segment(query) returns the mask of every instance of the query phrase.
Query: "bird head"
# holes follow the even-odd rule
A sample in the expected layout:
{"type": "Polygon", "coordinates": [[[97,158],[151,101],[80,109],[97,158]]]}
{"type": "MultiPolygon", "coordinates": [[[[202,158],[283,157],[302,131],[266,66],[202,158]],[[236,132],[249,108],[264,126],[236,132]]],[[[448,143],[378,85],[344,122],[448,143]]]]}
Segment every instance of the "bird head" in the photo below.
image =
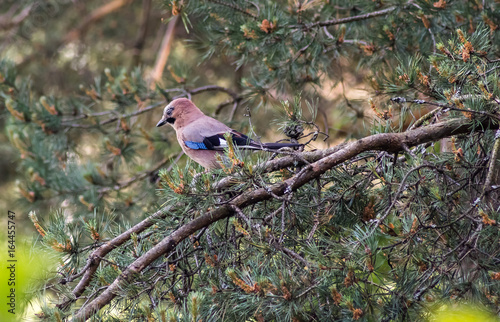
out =
{"type": "Polygon", "coordinates": [[[183,126],[190,121],[203,114],[189,99],[184,98],[180,98],[172,101],[164,108],[163,115],[161,119],[156,126],[159,127],[167,123],[171,125],[175,128],[179,128],[183,126]]]}

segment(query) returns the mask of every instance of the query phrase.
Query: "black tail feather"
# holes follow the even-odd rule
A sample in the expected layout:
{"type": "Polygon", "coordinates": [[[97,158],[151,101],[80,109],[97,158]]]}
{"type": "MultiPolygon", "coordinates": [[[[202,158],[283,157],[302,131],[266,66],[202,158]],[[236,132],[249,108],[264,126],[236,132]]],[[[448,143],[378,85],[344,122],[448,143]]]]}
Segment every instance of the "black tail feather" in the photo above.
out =
{"type": "Polygon", "coordinates": [[[271,150],[277,150],[285,147],[296,148],[303,146],[303,144],[295,143],[263,143],[262,146],[263,148],[271,150]]]}

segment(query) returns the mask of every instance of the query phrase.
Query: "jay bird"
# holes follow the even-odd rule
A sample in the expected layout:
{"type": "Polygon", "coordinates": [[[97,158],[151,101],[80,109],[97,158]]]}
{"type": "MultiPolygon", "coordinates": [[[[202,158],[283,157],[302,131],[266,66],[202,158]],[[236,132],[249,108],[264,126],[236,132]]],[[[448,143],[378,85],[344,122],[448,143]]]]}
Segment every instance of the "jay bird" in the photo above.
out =
{"type": "Polygon", "coordinates": [[[180,98],[172,101],[164,108],[163,116],[156,126],[159,127],[168,123],[174,128],[179,143],[185,154],[208,170],[222,167],[217,161],[216,154],[219,153],[223,156],[224,148],[228,146],[224,134],[229,133],[236,148],[243,149],[276,151],[284,147],[299,147],[304,145],[293,143],[259,143],[238,132],[219,121],[206,115],[192,102],[188,99],[184,98],[180,98]]]}

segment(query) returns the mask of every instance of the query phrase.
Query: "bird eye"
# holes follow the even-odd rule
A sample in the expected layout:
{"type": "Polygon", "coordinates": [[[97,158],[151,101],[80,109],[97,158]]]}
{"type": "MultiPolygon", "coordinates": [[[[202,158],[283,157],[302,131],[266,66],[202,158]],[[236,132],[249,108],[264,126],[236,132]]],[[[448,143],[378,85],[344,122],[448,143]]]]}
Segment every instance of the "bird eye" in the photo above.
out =
{"type": "Polygon", "coordinates": [[[170,107],[166,110],[166,114],[168,115],[171,115],[174,109],[174,107],[170,107]]]}

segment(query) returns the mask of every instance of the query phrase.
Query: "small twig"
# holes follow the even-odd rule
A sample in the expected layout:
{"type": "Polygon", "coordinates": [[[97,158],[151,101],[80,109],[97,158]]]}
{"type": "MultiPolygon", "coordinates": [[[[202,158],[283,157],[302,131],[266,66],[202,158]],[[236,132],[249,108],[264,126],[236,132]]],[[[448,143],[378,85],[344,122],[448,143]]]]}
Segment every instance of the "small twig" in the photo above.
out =
{"type": "Polygon", "coordinates": [[[228,88],[216,85],[207,85],[205,86],[199,87],[192,90],[186,89],[186,91],[194,95],[202,92],[209,91],[222,91],[228,94],[234,99],[239,99],[239,95],[235,92],[232,90],[228,88]]]}
{"type": "MultiPolygon", "coordinates": [[[[164,166],[164,165],[168,163],[169,159],[164,159],[158,163],[151,169],[142,172],[123,182],[119,183],[118,183],[112,187],[108,187],[102,188],[98,190],[98,193],[102,194],[112,190],[117,191],[125,188],[140,180],[145,178],[164,166]]],[[[178,160],[183,153],[182,153],[177,156],[177,157],[173,164],[178,160]]]]}
{"type": "Polygon", "coordinates": [[[77,278],[83,275],[88,268],[90,267],[91,263],[91,261],[87,260],[87,262],[85,266],[83,267],[79,273],[66,277],[60,280],[59,283],[64,284],[71,282],[77,278]]]}
{"type": "Polygon", "coordinates": [[[500,149],[500,130],[497,130],[495,136],[495,141],[489,162],[487,175],[483,188],[483,194],[487,194],[492,188],[491,185],[494,175],[498,175],[498,171],[496,171],[500,149]]]}
{"type": "Polygon", "coordinates": [[[231,123],[232,119],[233,121],[234,115],[238,106],[238,101],[235,100],[229,116],[229,120],[231,123]]]}
{"type": "Polygon", "coordinates": [[[306,294],[310,291],[316,287],[320,284],[319,280],[318,282],[312,285],[306,289],[298,295],[297,296],[296,298],[299,298],[306,294]]]}
{"type": "Polygon", "coordinates": [[[315,34],[313,34],[311,41],[303,47],[299,49],[291,59],[288,59],[282,62],[278,65],[278,68],[281,68],[287,64],[295,62],[300,56],[306,52],[309,47],[313,44],[316,36],[316,32],[315,34]]]}
{"type": "Polygon", "coordinates": [[[281,245],[283,242],[285,231],[285,214],[286,204],[286,200],[283,200],[283,203],[281,209],[282,209],[281,216],[281,230],[279,239],[278,243],[281,245]]]}
{"type": "Polygon", "coordinates": [[[253,19],[257,19],[258,17],[255,15],[239,7],[233,3],[228,3],[223,1],[217,0],[207,0],[209,1],[216,4],[228,7],[236,11],[249,16],[253,18],[253,19]]]}
{"type": "MultiPolygon", "coordinates": [[[[336,19],[332,19],[330,20],[307,24],[304,27],[307,29],[318,27],[328,26],[342,24],[369,19],[375,17],[382,16],[394,11],[399,7],[391,7],[389,8],[361,15],[336,19]]],[[[291,26],[294,27],[301,27],[299,26],[291,26]]]]}
{"type": "Polygon", "coordinates": [[[159,106],[163,105],[167,102],[163,101],[162,101],[148,106],[147,107],[129,114],[124,114],[126,115],[112,117],[108,119],[98,123],[97,125],[75,124],[62,124],[62,126],[69,127],[73,127],[90,128],[97,127],[115,122],[116,121],[120,118],[128,118],[136,116],[145,113],[158,107],[159,106]]]}
{"type": "Polygon", "coordinates": [[[233,204],[229,204],[229,205],[231,208],[236,214],[236,216],[245,222],[246,222],[250,230],[251,228],[252,230],[252,225],[250,219],[247,217],[245,215],[241,210],[240,208],[233,204]]]}
{"type": "Polygon", "coordinates": [[[386,210],[384,214],[379,218],[375,220],[374,221],[374,226],[371,233],[369,235],[373,235],[379,224],[383,222],[387,217],[390,213],[390,212],[399,199],[398,199],[400,194],[405,190],[405,185],[406,181],[413,172],[426,167],[431,167],[428,165],[420,165],[409,170],[406,174],[401,181],[400,185],[399,183],[399,188],[394,197],[393,196],[393,201],[386,210]]]}

